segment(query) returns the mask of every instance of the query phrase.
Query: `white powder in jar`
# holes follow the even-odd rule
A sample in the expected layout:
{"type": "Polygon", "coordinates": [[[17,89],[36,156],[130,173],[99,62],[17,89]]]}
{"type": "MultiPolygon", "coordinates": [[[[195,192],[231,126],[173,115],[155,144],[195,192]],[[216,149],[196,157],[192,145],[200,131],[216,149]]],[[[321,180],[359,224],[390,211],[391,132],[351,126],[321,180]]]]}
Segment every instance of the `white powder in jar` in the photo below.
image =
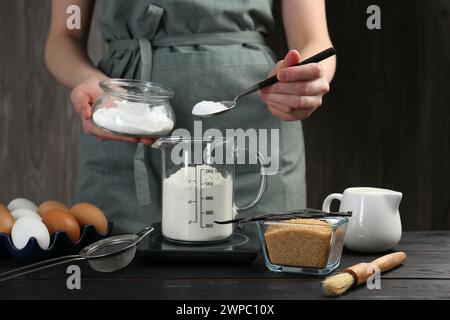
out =
{"type": "Polygon", "coordinates": [[[232,224],[220,225],[213,222],[218,221],[229,220],[233,218],[233,182],[230,175],[223,176],[217,169],[208,165],[199,165],[194,167],[184,167],[168,177],[163,182],[162,227],[162,232],[165,237],[173,240],[182,241],[219,241],[228,238],[232,233],[232,224]]]}
{"type": "Polygon", "coordinates": [[[192,115],[203,116],[214,114],[228,109],[226,106],[219,102],[209,101],[201,101],[194,106],[192,111],[192,115]]]}
{"type": "Polygon", "coordinates": [[[96,110],[93,115],[93,120],[96,125],[114,132],[136,135],[164,135],[168,133],[173,129],[174,121],[170,119],[164,106],[154,106],[150,107],[149,104],[133,102],[126,101],[128,102],[118,102],[115,107],[107,108],[101,108],[96,110]]]}

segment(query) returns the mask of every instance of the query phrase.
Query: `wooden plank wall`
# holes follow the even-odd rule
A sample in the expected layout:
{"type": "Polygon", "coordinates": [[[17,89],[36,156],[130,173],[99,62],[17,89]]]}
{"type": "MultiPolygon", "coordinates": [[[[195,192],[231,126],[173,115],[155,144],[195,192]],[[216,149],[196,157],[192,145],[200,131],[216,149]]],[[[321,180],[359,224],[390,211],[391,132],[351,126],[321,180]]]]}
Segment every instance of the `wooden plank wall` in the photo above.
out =
{"type": "Polygon", "coordinates": [[[450,142],[450,108],[450,17],[450,1],[442,0],[427,1],[423,0],[377,1],[355,0],[336,1],[328,0],[327,5],[330,31],[338,52],[338,71],[330,93],[322,109],[305,122],[305,128],[308,168],[309,204],[317,206],[326,195],[332,192],[342,192],[347,186],[379,186],[401,191],[405,194],[401,206],[402,221],[405,229],[450,229],[450,142]],[[370,31],[364,26],[368,15],[364,12],[370,4],[378,4],[382,10],[382,30],[370,31]]]}
{"type": "MultiPolygon", "coordinates": [[[[321,201],[329,192],[340,192],[349,186],[377,186],[390,188],[404,192],[401,210],[404,230],[450,229],[450,178],[449,107],[450,59],[449,18],[450,2],[446,0],[403,0],[399,1],[327,0],[330,33],[339,54],[338,73],[323,107],[304,123],[307,154],[309,207],[320,207],[321,201]],[[366,9],[369,4],[378,4],[382,10],[382,30],[371,31],[365,27],[366,9]]],[[[48,26],[50,1],[12,0],[0,0],[0,202],[4,203],[17,196],[23,196],[39,202],[51,198],[72,202],[77,167],[79,123],[70,106],[67,92],[48,73],[43,63],[43,48],[48,26]]],[[[96,61],[105,49],[98,32],[98,23],[94,23],[90,43],[91,54],[96,61]]]]}
{"type": "MultiPolygon", "coordinates": [[[[80,123],[70,104],[68,91],[52,78],[44,64],[43,52],[49,24],[51,1],[9,0],[0,0],[0,177],[0,202],[6,203],[15,197],[22,196],[33,200],[38,203],[47,199],[57,199],[66,203],[71,203],[73,199],[78,162],[80,123]]],[[[91,56],[94,60],[98,60],[105,48],[98,29],[98,23],[93,23],[90,41],[91,56]]],[[[96,14],[97,19],[101,10],[99,5],[96,14]]]]}

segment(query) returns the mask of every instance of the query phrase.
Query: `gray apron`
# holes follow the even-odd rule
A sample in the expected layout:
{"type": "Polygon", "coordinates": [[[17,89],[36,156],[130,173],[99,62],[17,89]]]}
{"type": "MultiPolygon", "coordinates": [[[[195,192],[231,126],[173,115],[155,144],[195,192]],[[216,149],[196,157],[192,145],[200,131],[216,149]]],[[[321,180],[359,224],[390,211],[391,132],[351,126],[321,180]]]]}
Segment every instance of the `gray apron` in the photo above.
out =
{"type": "MultiPolygon", "coordinates": [[[[244,89],[264,78],[273,67],[275,61],[274,52],[265,44],[265,37],[273,27],[272,0],[236,0],[222,1],[200,0],[109,0],[105,2],[101,26],[103,37],[109,45],[109,51],[99,64],[99,68],[110,77],[148,80],[166,85],[174,90],[175,96],[171,101],[176,117],[176,127],[193,131],[195,118],[191,114],[193,104],[203,100],[229,100],[244,89]]],[[[101,143],[94,137],[81,134],[80,164],[77,191],[77,201],[91,202],[100,207],[115,224],[115,232],[134,232],[150,224],[161,220],[161,174],[160,151],[130,143],[110,141],[101,143]]],[[[238,109],[216,117],[202,119],[202,129],[216,128],[222,131],[228,128],[279,130],[280,150],[279,173],[268,176],[268,186],[264,197],[257,206],[242,214],[250,214],[306,207],[305,167],[303,138],[301,122],[283,122],[269,113],[264,103],[255,94],[242,100],[238,109]]],[[[236,169],[236,204],[242,204],[255,195],[259,182],[259,169],[254,165],[238,165],[236,169]]]]}

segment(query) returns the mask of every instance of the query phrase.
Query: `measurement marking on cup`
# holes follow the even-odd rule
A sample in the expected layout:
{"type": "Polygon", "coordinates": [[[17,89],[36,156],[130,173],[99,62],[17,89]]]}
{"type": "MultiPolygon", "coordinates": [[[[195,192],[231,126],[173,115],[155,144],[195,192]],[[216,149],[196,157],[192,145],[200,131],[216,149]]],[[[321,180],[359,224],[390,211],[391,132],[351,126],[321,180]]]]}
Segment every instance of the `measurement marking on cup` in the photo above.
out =
{"type": "MultiPolygon", "coordinates": [[[[215,195],[208,195],[204,196],[204,187],[214,187],[215,185],[214,181],[204,181],[206,172],[206,176],[209,174],[218,172],[218,169],[201,169],[195,166],[195,179],[192,178],[186,181],[190,184],[194,183],[195,187],[194,194],[195,200],[192,199],[188,200],[188,204],[195,204],[195,220],[188,220],[188,224],[195,224],[199,223],[201,228],[214,228],[214,223],[207,223],[204,219],[204,215],[210,216],[214,216],[216,210],[210,209],[204,209],[205,205],[204,201],[215,201],[215,195]]],[[[208,204],[206,207],[210,207],[208,204]]]]}
{"type": "Polygon", "coordinates": [[[211,210],[203,210],[203,200],[209,201],[214,200],[214,196],[207,196],[203,197],[203,186],[212,186],[214,185],[212,181],[203,181],[203,174],[205,171],[207,175],[209,173],[213,173],[216,171],[213,169],[200,169],[199,175],[199,179],[200,183],[199,182],[200,192],[200,212],[199,210],[200,216],[200,227],[203,228],[213,228],[213,224],[211,223],[204,223],[203,219],[203,215],[213,215],[215,211],[211,210]]]}
{"type": "MultiPolygon", "coordinates": [[[[198,209],[197,192],[197,187],[195,189],[195,218],[194,223],[198,223],[198,209]]],[[[197,186],[197,165],[195,168],[195,180],[194,182],[196,186],[197,186]]]]}
{"type": "MultiPolygon", "coordinates": [[[[202,203],[202,174],[204,169],[200,169],[200,185],[199,183],[200,189],[200,227],[203,228],[204,228],[203,224],[202,203]]],[[[197,170],[197,167],[196,168],[197,170]]]]}
{"type": "MultiPolygon", "coordinates": [[[[189,220],[187,224],[198,223],[198,212],[197,195],[197,188],[195,188],[195,200],[189,200],[188,203],[189,204],[195,203],[195,219],[193,220],[189,220]]],[[[191,179],[187,182],[190,183],[194,182],[194,185],[197,186],[197,179],[192,179],[191,179]]],[[[195,167],[196,175],[195,173],[196,178],[197,178],[197,167],[195,167]]]]}

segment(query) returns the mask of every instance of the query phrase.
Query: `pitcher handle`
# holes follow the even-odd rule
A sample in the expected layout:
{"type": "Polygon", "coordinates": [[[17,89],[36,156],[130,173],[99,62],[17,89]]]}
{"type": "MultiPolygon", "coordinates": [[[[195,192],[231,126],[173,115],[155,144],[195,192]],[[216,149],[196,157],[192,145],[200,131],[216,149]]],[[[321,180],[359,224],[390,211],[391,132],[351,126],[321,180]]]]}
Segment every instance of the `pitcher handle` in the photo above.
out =
{"type": "MultiPolygon", "coordinates": [[[[261,199],[266,189],[267,183],[267,176],[265,166],[264,166],[266,161],[264,157],[261,153],[257,151],[255,154],[257,158],[257,161],[260,167],[260,181],[258,191],[256,196],[250,201],[246,204],[241,206],[235,206],[234,215],[235,216],[238,212],[246,210],[251,208],[255,206],[261,199]]],[[[243,150],[247,150],[249,149],[243,148],[243,150]]]]}
{"type": "Polygon", "coordinates": [[[325,199],[322,206],[322,210],[326,212],[330,212],[330,206],[333,200],[337,200],[342,201],[343,195],[339,193],[334,193],[329,195],[325,198],[325,199]]]}

